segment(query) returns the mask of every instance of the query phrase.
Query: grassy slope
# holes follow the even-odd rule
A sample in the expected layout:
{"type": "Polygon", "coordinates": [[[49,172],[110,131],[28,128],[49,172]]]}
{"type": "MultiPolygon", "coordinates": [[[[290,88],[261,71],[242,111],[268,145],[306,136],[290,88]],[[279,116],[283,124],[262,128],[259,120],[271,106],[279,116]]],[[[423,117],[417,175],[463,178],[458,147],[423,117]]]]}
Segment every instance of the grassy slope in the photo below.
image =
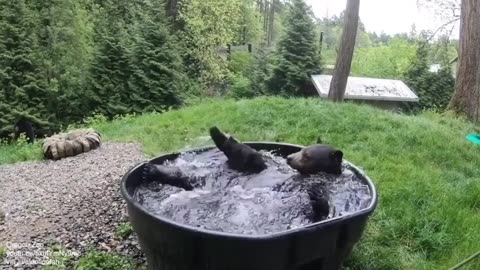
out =
{"type": "MultiPolygon", "coordinates": [[[[379,203],[361,242],[357,245],[353,255],[348,262],[349,269],[447,269],[480,249],[480,149],[465,140],[465,134],[474,128],[463,121],[431,114],[418,117],[395,115],[368,107],[349,104],[329,104],[316,99],[298,99],[261,98],[248,101],[220,101],[210,100],[182,110],[165,113],[123,118],[110,123],[92,122],[107,140],[131,141],[136,140],[142,143],[147,154],[158,155],[163,152],[196,145],[200,142],[199,137],[208,135],[207,131],[210,126],[216,125],[243,140],[262,140],[309,144],[314,142],[319,134],[323,140],[342,149],[346,159],[363,168],[376,184],[379,194],[379,203]]],[[[0,163],[20,159],[13,151],[14,146],[0,147],[0,163]]],[[[37,153],[30,148],[22,155],[27,158],[38,157],[37,153]]],[[[480,259],[478,261],[463,269],[480,269],[480,259]]]]}

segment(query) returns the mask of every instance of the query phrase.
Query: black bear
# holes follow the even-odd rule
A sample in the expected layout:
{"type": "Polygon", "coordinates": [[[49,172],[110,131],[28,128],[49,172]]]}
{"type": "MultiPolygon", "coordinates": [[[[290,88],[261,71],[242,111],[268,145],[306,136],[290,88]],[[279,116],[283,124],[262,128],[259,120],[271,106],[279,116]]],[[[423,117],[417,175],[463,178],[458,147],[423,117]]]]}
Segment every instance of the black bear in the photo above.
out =
{"type": "Polygon", "coordinates": [[[210,135],[218,149],[224,153],[228,159],[228,163],[231,168],[242,172],[246,172],[257,173],[262,171],[267,168],[267,167],[260,153],[255,150],[249,146],[245,144],[241,143],[231,136],[228,136],[222,132],[215,126],[210,129],[210,135]]]}
{"type": "Polygon", "coordinates": [[[152,181],[157,181],[161,183],[177,187],[182,188],[189,191],[194,189],[190,183],[190,179],[186,176],[184,176],[180,169],[173,167],[168,167],[163,165],[159,165],[150,163],[146,163],[143,172],[143,179],[149,182],[152,181]]]}
{"type": "Polygon", "coordinates": [[[343,152],[329,145],[323,144],[314,144],[304,148],[300,151],[287,156],[287,164],[298,171],[302,174],[313,174],[317,173],[322,172],[339,175],[342,173],[342,164],[343,152]]]}
{"type": "Polygon", "coordinates": [[[23,133],[26,135],[28,143],[33,143],[35,136],[35,134],[33,126],[31,121],[22,117],[15,123],[14,130],[14,140],[16,140],[21,136],[19,135],[23,133]]]}
{"type": "Polygon", "coordinates": [[[313,212],[313,217],[312,215],[311,219],[313,222],[317,222],[323,220],[328,217],[330,213],[330,209],[329,200],[328,196],[323,187],[313,186],[307,190],[307,192],[309,196],[313,212]]]}

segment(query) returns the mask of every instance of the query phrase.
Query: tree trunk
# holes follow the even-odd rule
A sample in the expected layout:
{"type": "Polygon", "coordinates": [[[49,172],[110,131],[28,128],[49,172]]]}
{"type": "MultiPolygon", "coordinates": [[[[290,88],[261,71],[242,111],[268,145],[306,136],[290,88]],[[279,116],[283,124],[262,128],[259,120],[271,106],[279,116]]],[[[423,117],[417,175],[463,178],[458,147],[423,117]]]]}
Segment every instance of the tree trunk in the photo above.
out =
{"type": "Polygon", "coordinates": [[[480,7],[477,2],[479,0],[462,0],[461,7],[460,42],[457,74],[455,90],[449,105],[449,109],[453,110],[458,113],[462,113],[472,120],[478,121],[480,110],[480,7]]]}
{"type": "Polygon", "coordinates": [[[274,24],[274,20],[275,10],[276,0],[272,0],[271,4],[270,5],[270,10],[268,26],[267,41],[267,46],[271,46],[273,38],[274,24]]]}
{"type": "Polygon", "coordinates": [[[344,27],[341,40],[340,49],[338,53],[334,72],[330,86],[328,98],[335,102],[339,102],[343,101],[348,77],[350,71],[358,25],[359,17],[359,10],[360,0],[348,0],[346,8],[344,27]]]}
{"type": "Polygon", "coordinates": [[[270,2],[269,0],[265,0],[264,5],[263,15],[264,14],[263,20],[264,18],[263,25],[263,29],[265,34],[265,38],[268,45],[268,30],[269,14],[270,2]]]}
{"type": "Polygon", "coordinates": [[[171,17],[174,20],[172,21],[176,21],[177,13],[177,0],[167,0],[166,7],[167,5],[167,15],[171,17]]]}

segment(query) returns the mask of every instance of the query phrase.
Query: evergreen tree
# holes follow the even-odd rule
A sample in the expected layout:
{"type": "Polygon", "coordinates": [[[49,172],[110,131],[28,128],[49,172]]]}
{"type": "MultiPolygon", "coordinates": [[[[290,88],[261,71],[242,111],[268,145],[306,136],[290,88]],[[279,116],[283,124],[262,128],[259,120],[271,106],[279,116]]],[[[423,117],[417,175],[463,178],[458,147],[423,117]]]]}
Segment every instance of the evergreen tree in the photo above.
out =
{"type": "Polygon", "coordinates": [[[88,112],[95,112],[100,113],[108,117],[112,117],[116,115],[121,115],[129,112],[127,103],[130,90],[128,82],[130,78],[131,72],[130,62],[128,49],[122,41],[125,35],[120,29],[115,32],[104,32],[103,39],[98,45],[98,52],[96,53],[94,61],[91,67],[90,76],[90,85],[88,94],[88,99],[83,102],[81,106],[88,112]]]}
{"type": "Polygon", "coordinates": [[[205,89],[212,94],[216,92],[216,87],[223,84],[224,80],[228,74],[226,58],[218,54],[218,48],[226,46],[234,41],[236,32],[239,28],[241,11],[240,6],[241,2],[238,0],[214,0],[210,1],[196,0],[183,1],[180,10],[180,19],[183,25],[183,29],[179,36],[183,45],[183,50],[182,54],[190,76],[199,78],[205,89]]]}
{"type": "Polygon", "coordinates": [[[272,71],[272,53],[270,48],[265,46],[259,46],[259,49],[254,52],[253,57],[253,64],[251,65],[249,77],[251,78],[251,84],[252,90],[255,95],[263,95],[268,93],[267,88],[267,83],[272,71]]]}
{"type": "Polygon", "coordinates": [[[89,64],[92,54],[92,44],[93,24],[91,16],[96,12],[87,13],[87,8],[93,4],[89,0],[48,0],[32,2],[38,22],[36,31],[39,39],[39,52],[41,68],[44,80],[49,91],[56,98],[51,98],[47,108],[56,114],[56,121],[68,122],[82,119],[84,111],[80,106],[81,101],[84,97],[83,92],[89,64]]]}
{"type": "Polygon", "coordinates": [[[107,0],[98,3],[99,13],[99,18],[96,22],[94,40],[96,45],[93,62],[90,68],[88,83],[87,99],[83,100],[81,106],[88,113],[95,112],[103,114],[108,117],[112,117],[116,115],[122,115],[130,112],[129,104],[131,104],[130,97],[131,90],[129,81],[133,71],[131,64],[131,51],[134,38],[134,34],[128,31],[137,19],[142,1],[131,1],[123,0],[117,1],[107,0]]]}
{"type": "Polygon", "coordinates": [[[149,111],[159,111],[171,106],[175,107],[181,104],[180,94],[184,85],[183,82],[186,79],[182,69],[182,60],[178,52],[178,43],[170,33],[165,17],[165,8],[156,1],[152,1],[145,15],[135,28],[138,36],[133,49],[133,65],[135,68],[131,84],[131,88],[130,97],[132,110],[136,112],[149,111]]]}
{"type": "Polygon", "coordinates": [[[38,64],[38,44],[34,30],[35,28],[35,21],[31,11],[26,5],[24,0],[13,1],[5,0],[0,0],[0,39],[0,131],[0,135],[4,135],[12,129],[15,122],[21,116],[28,118],[38,125],[46,125],[52,117],[47,110],[46,105],[50,96],[41,77],[41,71],[38,64]]]}
{"type": "Polygon", "coordinates": [[[320,72],[320,58],[318,54],[317,42],[315,38],[315,25],[312,19],[310,7],[302,0],[293,0],[292,4],[286,17],[285,33],[278,43],[276,65],[273,71],[273,74],[268,83],[269,91],[274,94],[289,95],[287,96],[307,95],[311,94],[314,89],[310,79],[310,75],[320,72]]]}
{"type": "Polygon", "coordinates": [[[430,72],[427,58],[428,60],[429,45],[425,43],[421,43],[417,48],[416,57],[408,70],[404,73],[405,82],[409,87],[415,91],[419,97],[419,101],[416,109],[427,109],[444,110],[447,106],[454,90],[455,81],[451,74],[450,66],[445,65],[436,73],[430,72]]]}

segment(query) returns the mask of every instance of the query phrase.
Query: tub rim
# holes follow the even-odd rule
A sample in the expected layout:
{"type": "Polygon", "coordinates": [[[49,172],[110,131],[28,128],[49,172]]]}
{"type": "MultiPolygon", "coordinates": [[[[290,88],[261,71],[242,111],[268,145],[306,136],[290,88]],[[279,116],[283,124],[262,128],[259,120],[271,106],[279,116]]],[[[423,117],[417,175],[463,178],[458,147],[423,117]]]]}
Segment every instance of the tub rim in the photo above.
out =
{"type": "MultiPolygon", "coordinates": [[[[146,161],[141,162],[131,167],[122,177],[120,183],[120,190],[123,198],[127,204],[127,208],[134,207],[136,211],[139,211],[160,223],[168,224],[176,229],[183,230],[188,232],[211,237],[223,237],[232,239],[255,240],[266,240],[285,237],[291,235],[304,233],[313,231],[343,223],[344,221],[364,216],[367,217],[373,213],[377,206],[378,202],[378,198],[377,191],[373,182],[367,174],[349,161],[345,159],[342,160],[356,173],[361,175],[369,187],[372,194],[372,198],[370,204],[366,208],[359,211],[309,224],[305,226],[276,232],[267,234],[252,235],[215,231],[196,227],[174,221],[165,217],[155,215],[149,211],[133,198],[128,192],[126,183],[128,178],[132,172],[143,166],[149,162],[167,155],[176,155],[187,152],[207,151],[217,147],[213,145],[186,149],[163,153],[146,161]]],[[[297,144],[261,141],[245,141],[244,144],[251,145],[266,145],[284,147],[293,147],[301,149],[306,146],[297,144]]]]}

